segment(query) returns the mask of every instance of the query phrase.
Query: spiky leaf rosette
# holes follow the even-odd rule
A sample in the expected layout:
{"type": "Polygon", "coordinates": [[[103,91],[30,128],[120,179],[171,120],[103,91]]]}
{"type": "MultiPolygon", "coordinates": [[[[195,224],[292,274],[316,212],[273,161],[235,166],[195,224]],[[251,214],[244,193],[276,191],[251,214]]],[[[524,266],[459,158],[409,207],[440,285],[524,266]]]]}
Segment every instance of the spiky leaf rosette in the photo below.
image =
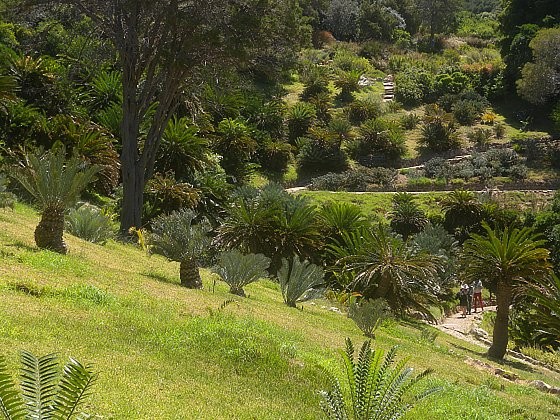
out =
{"type": "Polygon", "coordinates": [[[268,276],[267,270],[270,265],[271,260],[262,254],[249,254],[245,255],[236,249],[224,252],[218,256],[218,265],[211,270],[220,276],[222,280],[230,286],[232,293],[244,296],[243,287],[260,279],[268,276]]]}
{"type": "Polygon", "coordinates": [[[287,305],[291,307],[295,307],[297,302],[301,302],[309,299],[314,296],[313,291],[324,284],[324,271],[318,266],[313,264],[306,260],[302,261],[297,257],[294,257],[288,261],[287,259],[282,259],[282,265],[278,273],[278,277],[284,300],[287,305]]]}
{"type": "Polygon", "coordinates": [[[382,350],[372,350],[370,341],[364,342],[357,356],[351,340],[346,339],[346,350],[343,356],[347,384],[344,390],[339,381],[334,375],[331,379],[332,383],[332,391],[321,391],[322,400],[321,407],[329,419],[391,420],[400,418],[418,401],[438,391],[438,388],[431,388],[419,394],[409,395],[411,388],[429,374],[429,370],[423,372],[418,375],[413,375],[413,369],[405,366],[406,360],[395,362],[396,347],[392,348],[385,356],[382,350]]]}
{"type": "Polygon", "coordinates": [[[211,228],[206,220],[196,223],[196,215],[191,209],[185,209],[173,212],[168,215],[162,215],[153,220],[152,225],[152,231],[147,238],[150,252],[164,256],[170,260],[180,262],[192,258],[196,258],[203,254],[208,248],[210,244],[210,238],[208,234],[211,228]]]}
{"type": "Polygon", "coordinates": [[[42,155],[31,153],[27,155],[22,167],[16,169],[12,175],[33,197],[41,210],[57,211],[63,212],[75,203],[84,189],[93,179],[100,168],[94,164],[89,166],[75,156],[67,160],[63,149],[49,151],[42,155]]]}

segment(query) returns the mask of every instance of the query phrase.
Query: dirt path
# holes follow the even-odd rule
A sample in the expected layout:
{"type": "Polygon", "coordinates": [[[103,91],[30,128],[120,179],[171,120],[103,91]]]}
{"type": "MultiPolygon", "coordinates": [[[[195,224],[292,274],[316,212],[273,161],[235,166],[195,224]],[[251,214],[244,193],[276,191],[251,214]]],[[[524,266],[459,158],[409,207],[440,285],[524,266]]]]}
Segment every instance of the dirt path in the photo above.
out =
{"type": "MultiPolygon", "coordinates": [[[[479,327],[482,320],[482,316],[484,312],[480,312],[474,313],[463,318],[461,314],[458,313],[446,318],[439,324],[434,327],[457,338],[488,348],[488,335],[479,327]]],[[[497,310],[495,306],[484,307],[485,312],[497,310]]]]}

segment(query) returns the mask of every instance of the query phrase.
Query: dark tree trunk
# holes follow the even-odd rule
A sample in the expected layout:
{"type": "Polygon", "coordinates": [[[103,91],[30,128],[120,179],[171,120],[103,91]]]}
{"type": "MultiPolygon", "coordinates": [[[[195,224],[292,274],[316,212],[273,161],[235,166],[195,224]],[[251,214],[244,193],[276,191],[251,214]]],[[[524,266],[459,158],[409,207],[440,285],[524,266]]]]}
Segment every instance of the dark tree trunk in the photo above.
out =
{"type": "Polygon", "coordinates": [[[503,281],[499,281],[497,288],[497,313],[494,326],[493,335],[493,342],[488,351],[488,356],[493,358],[502,359],[506,353],[509,336],[508,328],[509,324],[509,308],[512,302],[512,287],[503,281]]]}
{"type": "Polygon", "coordinates": [[[195,258],[189,258],[184,260],[180,264],[180,277],[181,285],[187,288],[194,289],[200,289],[203,287],[201,279],[197,262],[195,258]]]}
{"type": "Polygon", "coordinates": [[[58,210],[54,211],[46,209],[43,213],[40,222],[35,230],[35,242],[39,248],[48,249],[63,254],[65,254],[69,251],[63,239],[64,221],[64,212],[58,210]]]}
{"type": "Polygon", "coordinates": [[[123,200],[121,212],[121,224],[120,228],[121,232],[124,236],[128,235],[131,227],[141,228],[142,224],[142,214],[144,195],[144,169],[133,159],[128,159],[124,150],[121,159],[122,163],[123,189],[123,200]],[[130,162],[125,163],[126,159],[130,162]]]}
{"type": "Polygon", "coordinates": [[[387,297],[391,291],[391,281],[390,277],[386,276],[382,276],[379,280],[378,285],[374,292],[373,293],[373,298],[387,298],[387,297]]]}

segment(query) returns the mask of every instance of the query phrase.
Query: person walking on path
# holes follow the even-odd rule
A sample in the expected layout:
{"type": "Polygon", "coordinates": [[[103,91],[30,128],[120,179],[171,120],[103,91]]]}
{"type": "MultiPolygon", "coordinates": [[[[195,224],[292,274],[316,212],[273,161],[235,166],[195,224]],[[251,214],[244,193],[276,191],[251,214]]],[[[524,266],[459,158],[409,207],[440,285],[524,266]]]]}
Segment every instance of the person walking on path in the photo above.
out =
{"type": "Polygon", "coordinates": [[[482,298],[482,288],[483,290],[482,282],[483,281],[479,280],[474,284],[473,295],[473,301],[474,311],[476,314],[477,310],[477,306],[479,303],[482,312],[484,309],[482,298]]]}
{"type": "Polygon", "coordinates": [[[470,285],[468,285],[467,290],[467,314],[470,315],[471,315],[473,299],[474,285],[474,283],[470,285]]]}
{"type": "Polygon", "coordinates": [[[462,318],[466,318],[467,313],[468,291],[469,287],[467,284],[463,284],[460,289],[456,296],[456,297],[459,301],[459,305],[460,309],[462,312],[462,318]]]}

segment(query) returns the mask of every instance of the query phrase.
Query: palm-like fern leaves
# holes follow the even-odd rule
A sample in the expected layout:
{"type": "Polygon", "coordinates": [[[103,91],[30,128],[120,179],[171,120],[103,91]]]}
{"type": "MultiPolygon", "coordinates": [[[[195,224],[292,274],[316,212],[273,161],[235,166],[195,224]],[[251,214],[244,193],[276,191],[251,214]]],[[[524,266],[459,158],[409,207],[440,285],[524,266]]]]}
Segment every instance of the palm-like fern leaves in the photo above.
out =
{"type": "Polygon", "coordinates": [[[80,194],[93,178],[100,168],[95,165],[88,165],[76,156],[66,161],[64,150],[50,151],[42,156],[31,153],[27,155],[24,167],[18,169],[12,175],[34,198],[41,210],[58,210],[63,211],[70,207],[78,198],[80,194]]]}
{"type": "Polygon", "coordinates": [[[347,390],[343,390],[338,379],[332,377],[332,391],[321,391],[322,399],[321,407],[329,419],[344,420],[348,419],[365,420],[376,419],[374,420],[397,419],[401,417],[412,407],[414,403],[440,390],[434,387],[422,393],[414,395],[409,398],[410,402],[406,402],[405,399],[411,387],[427,376],[431,371],[425,371],[419,375],[413,376],[413,369],[405,367],[406,360],[395,364],[396,347],[392,348],[386,355],[381,351],[372,350],[370,341],[364,342],[355,361],[355,350],[351,340],[347,338],[345,351],[343,358],[348,384],[347,390]]]}
{"type": "Polygon", "coordinates": [[[41,357],[37,357],[27,351],[22,351],[21,358],[21,393],[17,391],[7,371],[7,367],[4,359],[0,357],[0,412],[6,420],[33,419],[42,420],[67,420],[78,418],[80,406],[89,395],[91,387],[96,378],[89,368],[72,359],[65,365],[60,375],[57,357],[52,354],[41,357]]]}
{"type": "Polygon", "coordinates": [[[220,276],[222,280],[230,286],[230,293],[236,294],[240,296],[245,296],[243,287],[260,279],[268,276],[267,269],[270,265],[270,259],[262,254],[250,254],[244,255],[239,250],[235,250],[225,251],[218,256],[218,265],[211,270],[220,276]]]}
{"type": "Polygon", "coordinates": [[[6,365],[4,358],[0,356],[0,414],[2,414],[3,418],[7,420],[11,420],[22,419],[24,411],[22,399],[15,387],[6,365]]]}
{"type": "Polygon", "coordinates": [[[293,257],[289,262],[287,259],[282,259],[282,265],[278,273],[278,277],[283,297],[286,304],[291,307],[295,307],[297,302],[301,302],[312,298],[313,294],[312,291],[324,284],[324,273],[322,269],[306,260],[302,261],[297,257],[293,257]]]}

